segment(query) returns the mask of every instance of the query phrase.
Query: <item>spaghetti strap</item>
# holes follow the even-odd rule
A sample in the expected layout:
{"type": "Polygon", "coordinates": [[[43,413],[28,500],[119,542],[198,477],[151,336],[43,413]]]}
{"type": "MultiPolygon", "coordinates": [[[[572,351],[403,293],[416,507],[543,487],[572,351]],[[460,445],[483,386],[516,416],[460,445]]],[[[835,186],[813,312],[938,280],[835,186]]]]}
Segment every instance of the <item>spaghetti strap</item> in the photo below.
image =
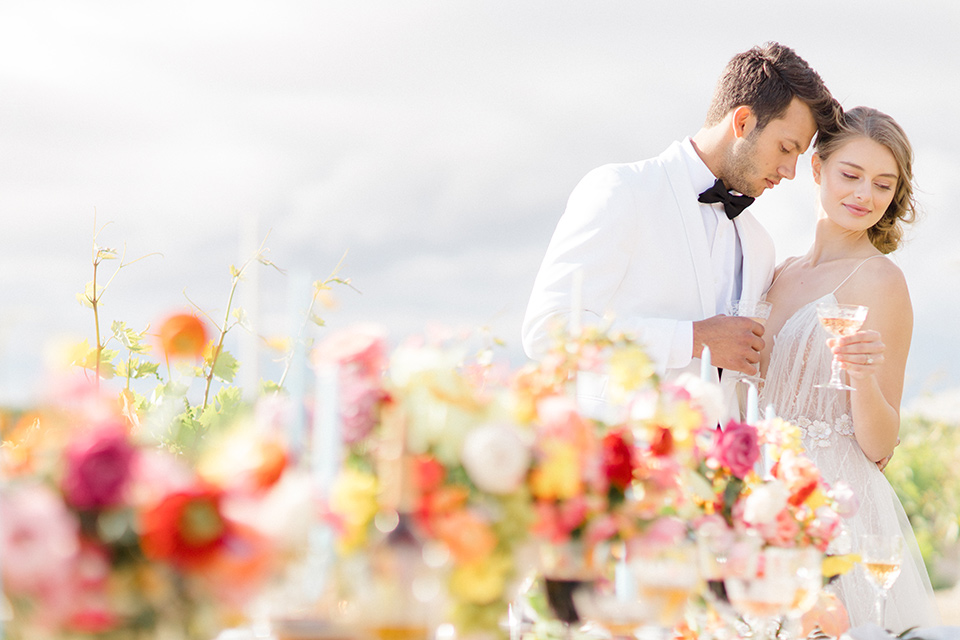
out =
{"type": "MultiPolygon", "coordinates": [[[[775,276],[767,288],[767,293],[770,290],[779,278],[782,273],[786,270],[787,263],[785,261],[781,268],[777,271],[775,276]]],[[[793,261],[795,258],[788,258],[788,260],[793,261]]]]}
{"type": "Polygon", "coordinates": [[[880,257],[884,257],[884,254],[877,254],[869,257],[860,262],[846,278],[839,284],[837,286],[830,294],[835,295],[839,288],[843,286],[860,268],[864,264],[868,261],[874,258],[880,257]]]}

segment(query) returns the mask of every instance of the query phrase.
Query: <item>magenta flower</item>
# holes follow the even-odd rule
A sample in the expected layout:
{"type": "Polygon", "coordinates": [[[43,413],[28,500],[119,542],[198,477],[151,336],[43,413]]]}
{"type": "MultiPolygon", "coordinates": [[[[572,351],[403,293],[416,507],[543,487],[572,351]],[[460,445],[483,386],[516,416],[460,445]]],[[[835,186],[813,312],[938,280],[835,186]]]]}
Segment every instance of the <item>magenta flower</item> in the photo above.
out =
{"type": "Polygon", "coordinates": [[[714,458],[722,467],[727,467],[734,476],[742,479],[751,471],[758,460],[760,455],[757,429],[750,425],[736,422],[731,420],[722,431],[714,432],[713,444],[708,456],[714,458]]]}
{"type": "Polygon", "coordinates": [[[119,505],[124,499],[135,456],[135,450],[122,426],[111,424],[82,434],[70,443],[65,452],[65,468],[62,480],[62,488],[66,502],[79,509],[95,509],[119,505]]]}

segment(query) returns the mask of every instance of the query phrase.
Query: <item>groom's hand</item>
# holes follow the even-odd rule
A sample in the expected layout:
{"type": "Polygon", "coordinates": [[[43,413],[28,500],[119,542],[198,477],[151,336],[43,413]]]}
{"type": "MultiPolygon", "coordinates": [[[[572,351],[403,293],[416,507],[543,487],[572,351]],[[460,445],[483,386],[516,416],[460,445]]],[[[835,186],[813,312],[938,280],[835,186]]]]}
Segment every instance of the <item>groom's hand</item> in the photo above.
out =
{"type": "Polygon", "coordinates": [[[712,365],[725,369],[738,371],[748,375],[757,375],[761,352],[764,346],[763,336],[764,326],[746,317],[739,317],[719,315],[700,321],[693,322],[693,357],[701,357],[703,346],[710,347],[712,365]]]}

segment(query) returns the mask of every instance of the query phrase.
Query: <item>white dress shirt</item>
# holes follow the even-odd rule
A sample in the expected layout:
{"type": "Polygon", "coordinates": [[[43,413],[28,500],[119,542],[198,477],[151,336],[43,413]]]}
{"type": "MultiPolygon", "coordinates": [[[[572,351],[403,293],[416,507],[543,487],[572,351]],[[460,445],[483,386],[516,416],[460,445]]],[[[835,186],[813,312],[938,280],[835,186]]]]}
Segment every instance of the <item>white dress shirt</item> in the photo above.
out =
{"type": "MultiPolygon", "coordinates": [[[[698,203],[702,215],[713,266],[716,289],[717,313],[727,313],[730,304],[739,299],[741,294],[743,258],[741,244],[734,222],[727,218],[722,203],[706,204],[698,203]]],[[[693,146],[692,141],[689,137],[682,141],[683,157],[696,193],[698,194],[712,186],[716,178],[704,163],[693,146]]]]}

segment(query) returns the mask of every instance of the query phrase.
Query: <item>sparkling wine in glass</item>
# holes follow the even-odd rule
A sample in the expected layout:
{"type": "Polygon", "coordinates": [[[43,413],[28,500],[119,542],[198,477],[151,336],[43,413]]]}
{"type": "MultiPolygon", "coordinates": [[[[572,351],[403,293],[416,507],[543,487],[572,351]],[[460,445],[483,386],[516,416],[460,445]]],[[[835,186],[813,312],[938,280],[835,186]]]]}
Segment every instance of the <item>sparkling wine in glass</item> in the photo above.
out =
{"type": "Polygon", "coordinates": [[[864,568],[869,581],[877,591],[877,596],[875,612],[876,622],[879,626],[884,627],[884,616],[886,600],[890,589],[900,574],[903,549],[903,538],[898,535],[880,535],[866,534],[861,536],[860,543],[861,562],[864,568]]]}
{"type": "MultiPolygon", "coordinates": [[[[850,335],[859,330],[866,318],[868,310],[866,306],[859,305],[841,304],[833,302],[822,302],[817,305],[817,314],[821,325],[831,336],[840,337],[850,335]]],[[[828,383],[815,385],[818,388],[827,388],[841,390],[854,390],[854,387],[844,384],[840,377],[840,362],[834,355],[831,367],[831,377],[828,383]]]]}
{"type": "Polygon", "coordinates": [[[737,560],[729,558],[725,573],[724,584],[732,606],[752,628],[752,637],[758,640],[774,640],[777,636],[780,617],[789,613],[797,597],[798,589],[798,579],[796,571],[796,549],[768,547],[755,550],[749,555],[737,560]]]}
{"type": "MultiPolygon", "coordinates": [[[[764,326],[770,315],[772,307],[771,303],[763,300],[749,299],[742,299],[731,303],[728,312],[731,316],[746,317],[764,326]]],[[[740,380],[744,382],[752,382],[757,386],[760,380],[759,371],[757,375],[751,375],[741,374],[740,380]]]]}

